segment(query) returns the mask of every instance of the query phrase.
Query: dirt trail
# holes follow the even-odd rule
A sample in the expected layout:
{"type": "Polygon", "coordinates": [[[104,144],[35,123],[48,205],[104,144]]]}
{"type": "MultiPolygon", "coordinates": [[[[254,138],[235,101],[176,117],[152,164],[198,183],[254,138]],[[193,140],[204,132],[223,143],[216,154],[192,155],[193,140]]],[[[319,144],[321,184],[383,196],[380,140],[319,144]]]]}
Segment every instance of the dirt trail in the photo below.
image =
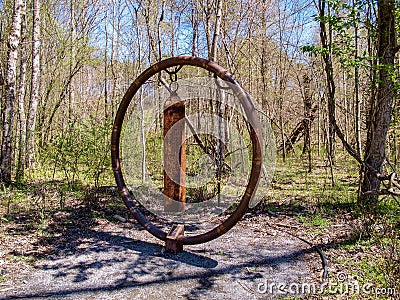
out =
{"type": "Polygon", "coordinates": [[[270,294],[268,288],[265,293],[265,283],[286,283],[286,285],[310,281],[318,272],[319,257],[317,253],[311,251],[308,245],[280,231],[273,230],[265,225],[265,215],[240,221],[231,231],[221,237],[206,244],[185,247],[185,251],[175,255],[164,253],[161,243],[135,223],[116,224],[105,220],[82,230],[72,229],[62,243],[58,245],[53,253],[39,259],[32,264],[20,270],[0,286],[0,299],[20,298],[39,299],[164,299],[276,299],[283,295],[273,287],[274,294],[270,294]]]}

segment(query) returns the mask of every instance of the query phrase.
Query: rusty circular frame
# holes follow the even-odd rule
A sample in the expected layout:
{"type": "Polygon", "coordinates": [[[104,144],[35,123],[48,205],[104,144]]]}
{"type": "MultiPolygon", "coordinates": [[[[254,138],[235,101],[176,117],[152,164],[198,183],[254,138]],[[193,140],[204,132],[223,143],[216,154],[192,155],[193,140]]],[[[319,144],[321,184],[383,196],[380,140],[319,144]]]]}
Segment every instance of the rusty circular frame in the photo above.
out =
{"type": "Polygon", "coordinates": [[[203,243],[210,241],[222,235],[232,228],[243,216],[247,212],[251,198],[257,187],[261,172],[262,156],[261,137],[262,137],[260,125],[257,115],[256,110],[247,94],[224,68],[215,63],[202,58],[187,56],[179,56],[163,60],[148,68],[137,77],[126,92],[119,106],[114,122],[111,141],[111,156],[114,175],[118,189],[127,207],[137,221],[150,233],[161,240],[166,241],[167,233],[157,227],[148,220],[139,209],[133,200],[128,188],[125,183],[121,168],[119,146],[122,126],[125,115],[129,105],[135,94],[144,83],[153,76],[161,71],[171,67],[188,65],[202,68],[212,73],[233,85],[235,94],[238,98],[245,112],[250,129],[250,135],[253,151],[251,172],[245,192],[236,210],[225,220],[221,224],[207,232],[201,234],[189,236],[183,236],[179,238],[179,242],[183,245],[191,245],[203,243]]]}

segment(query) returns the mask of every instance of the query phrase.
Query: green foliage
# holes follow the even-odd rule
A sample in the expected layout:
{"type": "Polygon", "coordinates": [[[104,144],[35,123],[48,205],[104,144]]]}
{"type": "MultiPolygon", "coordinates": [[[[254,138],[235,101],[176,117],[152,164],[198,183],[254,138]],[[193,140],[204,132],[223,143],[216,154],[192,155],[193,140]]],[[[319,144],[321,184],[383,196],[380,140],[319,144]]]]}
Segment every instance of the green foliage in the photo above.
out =
{"type": "Polygon", "coordinates": [[[331,34],[330,38],[328,37],[326,49],[315,45],[306,45],[300,48],[304,53],[308,53],[315,56],[322,56],[330,53],[340,63],[341,67],[348,71],[351,76],[351,67],[363,67],[370,68],[369,62],[372,58],[365,49],[363,52],[356,48],[356,37],[359,41],[368,27],[371,35],[373,35],[375,30],[370,21],[363,13],[366,9],[367,4],[360,1],[355,1],[354,6],[350,5],[343,1],[331,0],[326,0],[327,4],[330,8],[329,11],[325,11],[325,16],[314,16],[314,20],[325,24],[331,34]],[[355,34],[355,28],[358,28],[357,38],[355,34]]]}
{"type": "Polygon", "coordinates": [[[300,222],[308,226],[324,227],[327,226],[331,225],[332,223],[329,219],[325,218],[325,217],[318,214],[316,214],[309,217],[305,216],[299,216],[298,218],[300,222]]]}
{"type": "MultiPolygon", "coordinates": [[[[162,151],[163,147],[163,139],[162,134],[164,133],[160,130],[153,132],[148,132],[146,135],[146,158],[147,168],[150,174],[154,179],[158,180],[162,180],[163,172],[163,155],[162,151]]],[[[136,163],[141,163],[141,156],[138,157],[139,161],[136,163]]]]}
{"type": "Polygon", "coordinates": [[[199,158],[203,156],[204,154],[202,149],[197,144],[197,142],[195,142],[194,138],[190,137],[186,142],[186,161],[187,159],[186,167],[186,173],[190,176],[194,176],[200,173],[201,171],[201,167],[202,167],[199,163],[199,158]]]}
{"type": "Polygon", "coordinates": [[[91,117],[86,120],[76,120],[67,124],[69,125],[58,133],[51,143],[47,147],[44,152],[45,158],[49,158],[53,167],[53,178],[57,171],[62,171],[66,180],[70,186],[75,186],[77,179],[92,183],[97,187],[103,174],[110,170],[109,145],[109,135],[111,131],[111,125],[91,117]]]}

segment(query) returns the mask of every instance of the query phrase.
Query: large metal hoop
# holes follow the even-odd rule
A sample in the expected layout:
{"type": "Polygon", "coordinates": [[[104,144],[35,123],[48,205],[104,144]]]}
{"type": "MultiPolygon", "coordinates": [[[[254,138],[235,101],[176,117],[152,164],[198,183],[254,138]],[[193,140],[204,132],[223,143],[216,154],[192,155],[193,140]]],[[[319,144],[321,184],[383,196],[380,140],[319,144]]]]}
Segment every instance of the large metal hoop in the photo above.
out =
{"type": "Polygon", "coordinates": [[[247,94],[224,68],[213,62],[197,57],[183,56],[179,56],[160,61],[147,69],[135,79],[124,96],[119,106],[115,119],[112,133],[111,144],[111,156],[114,175],[118,189],[125,203],[129,210],[138,222],[149,232],[156,237],[164,241],[167,239],[167,233],[157,227],[148,220],[139,209],[132,199],[123,177],[120,160],[120,151],[119,147],[122,124],[129,105],[134,96],[140,87],[150,78],[161,71],[172,67],[188,65],[202,68],[212,73],[235,86],[235,93],[244,109],[250,129],[250,136],[252,144],[252,164],[250,176],[245,192],[236,210],[225,220],[220,225],[209,231],[201,234],[189,236],[183,236],[179,238],[179,242],[183,245],[190,245],[204,243],[212,240],[224,234],[238,222],[248,210],[249,203],[257,187],[261,172],[262,160],[262,135],[256,110],[247,94]]]}

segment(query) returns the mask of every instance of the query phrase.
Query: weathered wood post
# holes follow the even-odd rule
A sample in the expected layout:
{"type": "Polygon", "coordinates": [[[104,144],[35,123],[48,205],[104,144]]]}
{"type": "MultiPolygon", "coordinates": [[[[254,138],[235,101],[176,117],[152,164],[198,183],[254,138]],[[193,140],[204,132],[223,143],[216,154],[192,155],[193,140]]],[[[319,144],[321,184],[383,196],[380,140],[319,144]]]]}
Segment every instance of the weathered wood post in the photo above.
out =
{"type": "MultiPolygon", "coordinates": [[[[186,177],[185,134],[185,104],[174,91],[165,102],[164,107],[163,137],[164,135],[164,211],[169,212],[181,212],[185,210],[186,196],[186,187],[185,189],[186,177]]],[[[183,246],[180,240],[184,234],[184,226],[175,224],[172,227],[166,238],[166,251],[176,253],[183,250],[183,246]]]]}
{"type": "Polygon", "coordinates": [[[185,210],[186,194],[186,190],[185,185],[186,181],[186,177],[185,134],[185,105],[184,103],[175,92],[172,92],[170,97],[165,101],[164,108],[164,127],[163,131],[164,141],[164,211],[169,212],[181,212],[185,210]]]}

